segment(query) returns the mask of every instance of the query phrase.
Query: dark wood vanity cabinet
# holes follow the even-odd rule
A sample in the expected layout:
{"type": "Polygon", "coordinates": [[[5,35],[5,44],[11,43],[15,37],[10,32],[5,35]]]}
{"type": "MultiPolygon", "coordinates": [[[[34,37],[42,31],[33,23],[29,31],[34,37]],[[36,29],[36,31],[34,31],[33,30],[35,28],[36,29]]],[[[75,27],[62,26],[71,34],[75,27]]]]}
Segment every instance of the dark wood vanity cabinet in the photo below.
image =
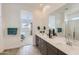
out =
{"type": "Polygon", "coordinates": [[[47,55],[47,49],[46,42],[42,39],[40,37],[36,36],[36,45],[40,51],[42,53],[40,54],[47,55]]]}
{"type": "Polygon", "coordinates": [[[43,55],[47,55],[47,49],[46,42],[45,41],[41,39],[40,42],[41,42],[40,45],[40,51],[43,55]]]}
{"type": "Polygon", "coordinates": [[[55,47],[47,42],[43,40],[43,39],[36,35],[36,45],[39,50],[40,50],[41,54],[46,55],[66,55],[66,54],[55,47]]]}
{"type": "Polygon", "coordinates": [[[40,42],[40,38],[37,36],[35,37],[36,41],[35,39],[36,43],[36,46],[39,48],[40,43],[39,45],[40,42]]]}
{"type": "Polygon", "coordinates": [[[51,44],[47,43],[47,54],[50,55],[57,55],[57,49],[53,46],[51,44]]]}
{"type": "Polygon", "coordinates": [[[67,54],[63,52],[58,49],[57,51],[57,55],[67,55],[67,54]]]}

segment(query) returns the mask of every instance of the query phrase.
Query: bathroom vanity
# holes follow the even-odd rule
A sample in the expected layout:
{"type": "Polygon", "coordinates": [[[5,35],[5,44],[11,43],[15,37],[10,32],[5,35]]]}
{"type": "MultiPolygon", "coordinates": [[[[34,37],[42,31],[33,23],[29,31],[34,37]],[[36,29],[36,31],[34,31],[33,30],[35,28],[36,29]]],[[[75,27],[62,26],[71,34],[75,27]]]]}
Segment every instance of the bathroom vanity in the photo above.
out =
{"type": "Polygon", "coordinates": [[[47,42],[37,35],[36,36],[36,45],[40,51],[43,55],[65,55],[67,54],[63,52],[54,46],[47,42]]]}
{"type": "Polygon", "coordinates": [[[43,34],[37,34],[35,35],[36,39],[36,45],[39,50],[40,50],[41,54],[46,55],[76,55],[77,54],[78,56],[79,52],[79,46],[74,45],[70,46],[66,44],[66,42],[65,37],[58,37],[50,38],[45,34],[41,35],[43,34]]]}

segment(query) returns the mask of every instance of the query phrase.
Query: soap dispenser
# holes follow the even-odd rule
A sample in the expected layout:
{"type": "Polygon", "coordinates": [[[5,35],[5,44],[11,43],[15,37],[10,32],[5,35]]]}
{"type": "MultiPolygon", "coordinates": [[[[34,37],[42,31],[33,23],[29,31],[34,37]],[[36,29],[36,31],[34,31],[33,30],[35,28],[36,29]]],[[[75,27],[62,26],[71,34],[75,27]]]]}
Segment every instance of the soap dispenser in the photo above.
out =
{"type": "Polygon", "coordinates": [[[56,31],[55,33],[55,29],[53,29],[52,32],[53,36],[57,36],[56,31]]]}
{"type": "Polygon", "coordinates": [[[51,31],[51,29],[49,29],[49,38],[52,38],[51,31]]]}

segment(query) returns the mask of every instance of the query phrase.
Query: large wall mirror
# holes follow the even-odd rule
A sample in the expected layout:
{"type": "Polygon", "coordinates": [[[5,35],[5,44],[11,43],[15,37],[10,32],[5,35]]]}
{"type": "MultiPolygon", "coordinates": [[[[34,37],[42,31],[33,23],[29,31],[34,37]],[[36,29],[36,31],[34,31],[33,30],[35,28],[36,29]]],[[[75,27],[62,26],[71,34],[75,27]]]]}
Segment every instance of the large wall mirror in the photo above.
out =
{"type": "Polygon", "coordinates": [[[67,16],[68,20],[69,21],[65,21],[66,25],[66,31],[65,34],[66,32],[66,36],[68,39],[75,40],[79,40],[79,12],[78,10],[76,14],[76,12],[67,16]]]}
{"type": "Polygon", "coordinates": [[[64,18],[65,21],[65,37],[69,40],[75,43],[75,41],[78,46],[79,44],[79,4],[78,4],[72,3],[74,4],[70,4],[66,5],[71,7],[66,7],[65,15],[64,13],[65,19],[64,18]],[[77,43],[78,41],[78,45],[77,43]]]}
{"type": "MultiPolygon", "coordinates": [[[[74,40],[77,42],[79,42],[79,4],[73,4],[75,3],[71,4],[68,4],[57,10],[53,13],[52,12],[49,16],[49,21],[48,26],[49,24],[49,29],[55,29],[55,31],[57,35],[57,36],[61,36],[62,38],[62,36],[66,38],[66,39],[73,40],[74,43],[74,40]]],[[[78,43],[78,44],[79,44],[79,43],[78,43]]]]}
{"type": "Polygon", "coordinates": [[[49,18],[49,25],[48,23],[49,29],[56,29],[56,23],[55,16],[54,15],[50,15],[49,18]]]}
{"type": "Polygon", "coordinates": [[[65,36],[65,30],[63,29],[65,29],[64,25],[65,27],[64,18],[64,11],[63,13],[60,9],[60,11],[56,10],[59,11],[55,13],[50,15],[49,17],[49,21],[48,26],[49,24],[49,29],[54,29],[58,37],[59,36],[65,36]]]}

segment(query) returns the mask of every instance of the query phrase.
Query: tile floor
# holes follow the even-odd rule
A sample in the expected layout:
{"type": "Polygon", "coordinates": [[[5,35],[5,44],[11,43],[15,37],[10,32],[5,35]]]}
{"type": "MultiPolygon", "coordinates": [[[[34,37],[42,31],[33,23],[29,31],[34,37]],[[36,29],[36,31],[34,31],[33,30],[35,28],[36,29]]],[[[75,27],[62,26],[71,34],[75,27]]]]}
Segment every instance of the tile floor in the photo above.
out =
{"type": "Polygon", "coordinates": [[[30,35],[28,36],[22,41],[24,43],[22,45],[24,46],[29,45],[33,45],[33,36],[30,35]]]}
{"type": "Polygon", "coordinates": [[[25,46],[20,49],[17,54],[20,55],[41,55],[40,51],[35,47],[37,46],[27,45],[29,46],[25,46]]]}
{"type": "Polygon", "coordinates": [[[20,48],[18,48],[6,50],[2,53],[0,53],[0,55],[41,55],[40,51],[35,47],[37,46],[29,45],[28,46],[24,46],[20,48]]]}
{"type": "Polygon", "coordinates": [[[33,36],[31,36],[27,37],[24,41],[23,39],[23,46],[19,48],[10,49],[3,51],[5,52],[0,53],[0,55],[41,55],[40,51],[38,50],[36,46],[33,45],[33,36]]]}

